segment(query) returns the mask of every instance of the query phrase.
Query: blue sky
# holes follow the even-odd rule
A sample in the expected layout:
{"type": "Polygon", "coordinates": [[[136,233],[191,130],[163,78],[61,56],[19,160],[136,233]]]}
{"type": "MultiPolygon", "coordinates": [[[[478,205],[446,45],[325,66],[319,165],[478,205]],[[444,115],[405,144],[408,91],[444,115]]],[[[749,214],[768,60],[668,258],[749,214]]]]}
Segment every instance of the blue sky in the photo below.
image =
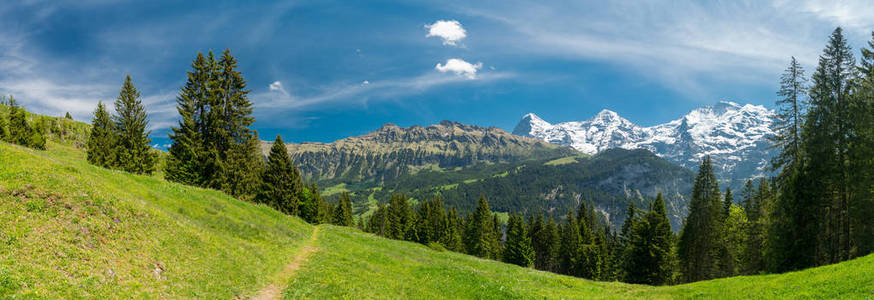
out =
{"type": "Polygon", "coordinates": [[[870,38],[874,23],[874,7],[863,1],[408,1],[107,1],[103,0],[33,1],[0,4],[0,93],[13,95],[31,111],[55,115],[70,111],[77,120],[89,120],[98,100],[112,102],[126,74],[131,74],[148,107],[155,143],[167,143],[166,132],[175,122],[175,97],[196,52],[229,48],[238,59],[255,105],[256,127],[264,140],[281,133],[286,141],[330,141],[371,131],[389,122],[403,126],[432,124],[447,120],[511,130],[521,116],[530,111],[551,122],[587,119],[605,107],[636,123],[647,126],[675,119],[694,108],[723,100],[772,106],[779,76],[792,54],[811,70],[833,27],[844,26],[856,52],[870,38]]]}

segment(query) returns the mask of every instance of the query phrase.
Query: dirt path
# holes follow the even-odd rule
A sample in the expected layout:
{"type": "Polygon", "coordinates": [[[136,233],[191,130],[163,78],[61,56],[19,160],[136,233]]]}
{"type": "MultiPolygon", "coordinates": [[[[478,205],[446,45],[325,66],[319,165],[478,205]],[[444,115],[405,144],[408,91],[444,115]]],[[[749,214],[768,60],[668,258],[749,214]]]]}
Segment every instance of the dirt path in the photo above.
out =
{"type": "Polygon", "coordinates": [[[315,243],[318,237],[319,226],[315,226],[310,238],[303,246],[293,261],[288,264],[278,273],[274,275],[272,283],[262,289],[254,296],[249,299],[262,300],[280,299],[285,285],[297,271],[308,259],[310,255],[318,251],[320,249],[315,247],[315,243]]]}

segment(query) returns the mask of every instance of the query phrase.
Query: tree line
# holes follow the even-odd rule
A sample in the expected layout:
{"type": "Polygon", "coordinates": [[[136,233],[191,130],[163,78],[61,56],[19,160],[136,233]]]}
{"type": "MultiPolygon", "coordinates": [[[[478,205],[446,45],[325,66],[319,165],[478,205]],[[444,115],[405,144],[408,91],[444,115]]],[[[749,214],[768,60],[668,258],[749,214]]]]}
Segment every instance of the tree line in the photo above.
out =
{"type": "MultiPolygon", "coordinates": [[[[304,184],[299,171],[292,163],[281,137],[277,136],[266,159],[261,153],[257,131],[253,129],[252,104],[248,98],[247,83],[237,68],[237,60],[227,49],[218,59],[211,51],[206,54],[198,53],[187,73],[187,81],[181,88],[176,100],[179,117],[178,125],[172,127],[169,136],[172,141],[163,171],[166,180],[194,186],[216,189],[240,199],[264,204],[286,214],[300,217],[311,224],[330,223],[343,226],[353,226],[351,201],[348,194],[342,195],[337,206],[322,199],[315,184],[304,184]]],[[[95,110],[87,146],[87,160],[94,165],[140,174],[150,174],[156,170],[157,157],[150,150],[147,112],[131,79],[127,76],[115,104],[115,114],[111,115],[101,101],[95,110]]]]}
{"type": "Polygon", "coordinates": [[[26,110],[20,106],[13,96],[5,97],[0,95],[0,105],[7,107],[8,115],[0,115],[0,141],[2,141],[41,150],[46,150],[46,129],[42,122],[29,121],[26,110]]]}

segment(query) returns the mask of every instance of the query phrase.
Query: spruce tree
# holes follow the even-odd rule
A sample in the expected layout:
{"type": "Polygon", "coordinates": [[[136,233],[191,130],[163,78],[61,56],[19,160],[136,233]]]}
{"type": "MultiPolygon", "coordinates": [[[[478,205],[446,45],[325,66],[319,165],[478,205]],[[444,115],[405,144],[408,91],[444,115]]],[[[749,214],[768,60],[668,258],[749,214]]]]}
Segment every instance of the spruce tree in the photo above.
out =
{"type": "Polygon", "coordinates": [[[216,140],[214,144],[218,150],[222,168],[216,177],[222,183],[212,185],[238,198],[253,194],[258,184],[257,168],[261,161],[257,132],[249,128],[254,122],[252,115],[252,104],[248,98],[247,84],[241,73],[237,70],[237,62],[229,50],[225,50],[217,63],[216,69],[218,84],[216,102],[211,109],[211,113],[216,114],[216,118],[209,118],[214,124],[212,131],[216,140]]]}
{"type": "Polygon", "coordinates": [[[874,252],[874,222],[870,222],[870,216],[874,215],[874,190],[870,189],[871,182],[874,182],[874,32],[872,32],[872,39],[861,50],[861,61],[858,69],[859,75],[853,101],[853,110],[850,116],[854,124],[853,128],[855,137],[849,150],[850,163],[848,168],[853,176],[850,181],[850,188],[852,192],[849,205],[852,247],[850,257],[859,257],[874,252]]]}
{"type": "Polygon", "coordinates": [[[0,114],[0,142],[5,142],[9,140],[8,129],[8,118],[6,115],[0,114]]]}
{"type": "Polygon", "coordinates": [[[334,217],[333,224],[340,226],[354,226],[354,221],[353,221],[351,200],[350,196],[347,192],[343,192],[340,196],[339,202],[334,211],[334,217]]]}
{"type": "Polygon", "coordinates": [[[106,109],[105,105],[100,101],[95,111],[90,134],[87,141],[87,158],[88,162],[94,165],[106,168],[111,168],[117,160],[115,158],[115,151],[117,150],[115,146],[115,128],[110,115],[106,109]]]}
{"type": "Polygon", "coordinates": [[[72,120],[73,118],[69,112],[66,112],[65,117],[67,119],[72,120]]]}
{"type": "Polygon", "coordinates": [[[680,277],[682,282],[691,282],[716,278],[719,274],[718,270],[719,250],[722,246],[722,239],[718,236],[722,231],[722,225],[724,218],[723,207],[716,178],[713,172],[711,160],[708,155],[703,161],[699,169],[694,182],[691,200],[689,206],[689,214],[686,218],[678,241],[678,257],[680,261],[680,277]]]}
{"type": "Polygon", "coordinates": [[[492,248],[496,245],[497,234],[494,230],[494,226],[493,221],[487,200],[482,194],[478,200],[478,205],[470,218],[465,238],[467,253],[476,256],[483,258],[495,258],[494,255],[498,250],[492,248]]]}
{"type": "Polygon", "coordinates": [[[115,166],[127,172],[139,174],[151,174],[154,170],[156,159],[154,154],[150,152],[151,148],[149,144],[151,140],[148,136],[150,132],[146,130],[148,123],[147,113],[140,99],[140,94],[132,82],[131,77],[127,75],[115,104],[116,113],[114,117],[115,129],[117,133],[115,166]]]}
{"type": "Polygon", "coordinates": [[[10,96],[8,101],[9,105],[9,122],[8,126],[9,132],[9,142],[12,143],[24,146],[28,146],[31,129],[27,121],[26,113],[24,109],[20,107],[13,96],[10,96]]]}
{"type": "Polygon", "coordinates": [[[284,143],[278,134],[267,158],[267,165],[262,175],[261,184],[258,195],[256,197],[256,201],[270,206],[286,214],[292,215],[296,215],[300,214],[299,208],[303,185],[302,181],[296,168],[293,166],[284,143]]]}
{"type": "Polygon", "coordinates": [[[671,262],[672,258],[672,234],[670,223],[666,214],[665,203],[660,192],[651,204],[649,210],[641,219],[634,223],[632,233],[633,237],[627,251],[626,262],[624,266],[625,281],[631,283],[639,283],[653,285],[660,285],[668,283],[672,274],[671,262]]]}
{"type": "Polygon", "coordinates": [[[730,187],[726,187],[723,204],[723,213],[725,217],[728,217],[730,213],[731,208],[733,204],[733,196],[730,187]]]}
{"type": "Polygon", "coordinates": [[[579,269],[578,271],[580,259],[580,250],[582,246],[578,221],[572,211],[569,211],[567,215],[567,223],[562,227],[560,246],[558,256],[559,269],[560,273],[568,275],[577,276],[581,273],[579,269]]]}
{"type": "Polygon", "coordinates": [[[202,186],[206,181],[203,168],[205,156],[203,152],[204,142],[203,130],[205,102],[209,95],[210,83],[213,72],[212,65],[202,53],[198,53],[191,66],[192,70],[187,72],[187,80],[177,97],[177,110],[180,116],[178,126],[172,128],[169,137],[173,142],[168,150],[169,154],[167,160],[165,171],[165,176],[168,180],[190,185],[202,186]]]}
{"type": "Polygon", "coordinates": [[[463,232],[463,219],[459,215],[455,207],[450,207],[447,214],[448,227],[446,235],[441,242],[447,249],[458,252],[463,252],[465,248],[464,245],[462,236],[463,232]]]}
{"type": "MultiPolygon", "coordinates": [[[[317,185],[314,183],[306,187],[302,190],[303,195],[300,199],[299,209],[301,218],[312,224],[320,224],[320,217],[319,213],[321,204],[321,197],[317,185]]],[[[379,219],[374,220],[379,221],[378,225],[383,226],[389,220],[379,219]]],[[[384,228],[379,227],[379,234],[385,236],[383,232],[384,228]]]]}
{"type": "Polygon", "coordinates": [[[531,239],[527,231],[526,225],[522,217],[516,214],[511,214],[508,220],[507,227],[507,234],[506,245],[503,258],[505,262],[512,263],[524,267],[531,267],[535,258],[535,253],[531,243],[531,239]]]}

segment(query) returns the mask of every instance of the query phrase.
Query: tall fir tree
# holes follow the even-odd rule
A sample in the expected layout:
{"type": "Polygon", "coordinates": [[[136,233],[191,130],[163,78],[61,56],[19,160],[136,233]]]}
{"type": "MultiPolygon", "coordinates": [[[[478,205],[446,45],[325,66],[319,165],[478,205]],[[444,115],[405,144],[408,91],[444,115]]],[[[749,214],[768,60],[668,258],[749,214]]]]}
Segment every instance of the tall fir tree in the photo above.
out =
{"type": "Polygon", "coordinates": [[[28,146],[31,129],[27,121],[26,111],[22,108],[21,108],[13,96],[9,96],[8,102],[9,104],[8,142],[24,146],[28,146]]]}
{"type": "Polygon", "coordinates": [[[340,195],[339,203],[334,211],[334,218],[332,223],[339,226],[354,226],[354,223],[352,213],[352,209],[351,198],[349,193],[345,192],[340,195]]]}
{"type": "Polygon", "coordinates": [[[115,132],[115,128],[110,115],[106,109],[105,105],[100,101],[95,111],[90,134],[87,141],[87,158],[88,162],[94,165],[106,168],[111,168],[117,160],[115,158],[116,148],[115,143],[116,139],[115,132]]]}
{"type": "MultiPolygon", "coordinates": [[[[779,205],[792,210],[782,215],[790,218],[789,228],[796,235],[793,240],[781,239],[774,241],[781,244],[779,250],[787,254],[786,265],[780,270],[788,270],[841,261],[849,257],[849,235],[848,209],[849,193],[848,142],[852,135],[852,123],[849,117],[851,93],[856,75],[855,60],[841,28],[837,28],[832,34],[812,78],[812,85],[809,96],[810,105],[802,132],[802,152],[807,156],[803,171],[797,175],[799,180],[784,200],[792,200],[792,203],[779,205]],[[811,225],[802,223],[817,220],[809,220],[805,209],[810,210],[811,206],[822,208],[813,216],[818,218],[816,233],[809,232],[811,225]],[[793,243],[788,246],[782,243],[793,243]]],[[[781,194],[788,193],[784,189],[781,194]]]]}
{"type": "Polygon", "coordinates": [[[851,196],[849,205],[851,233],[850,237],[852,241],[850,257],[857,257],[866,255],[874,252],[874,222],[870,222],[870,216],[874,215],[874,191],[870,187],[874,179],[874,32],[871,33],[872,39],[861,50],[861,61],[858,70],[859,75],[853,101],[853,109],[850,117],[853,121],[853,128],[855,136],[850,148],[850,156],[849,172],[852,176],[850,183],[851,196]]]}
{"type": "Polygon", "coordinates": [[[719,250],[722,246],[722,239],[718,236],[722,231],[723,219],[723,207],[717,181],[713,171],[711,160],[708,155],[703,161],[698,170],[693,187],[692,196],[689,207],[689,214],[686,218],[678,242],[678,257],[680,261],[680,279],[684,282],[691,282],[716,278],[719,274],[718,269],[719,250]]]}
{"type": "Polygon", "coordinates": [[[498,237],[496,232],[494,232],[494,225],[488,203],[485,197],[481,195],[478,200],[478,205],[469,220],[465,237],[465,241],[467,249],[467,253],[476,256],[484,258],[495,258],[496,249],[494,249],[498,237]]]}
{"type": "Polygon", "coordinates": [[[204,158],[201,154],[204,143],[204,137],[202,133],[204,114],[204,103],[209,94],[209,83],[212,73],[212,65],[202,53],[198,53],[191,66],[192,71],[187,71],[187,80],[177,97],[177,110],[180,115],[178,126],[172,128],[169,137],[173,142],[168,150],[169,154],[167,160],[165,171],[165,176],[168,180],[191,185],[201,186],[205,181],[202,168],[204,158]]]}
{"type": "Polygon", "coordinates": [[[625,281],[631,283],[639,283],[653,285],[661,285],[669,282],[672,274],[671,263],[673,238],[670,223],[666,214],[665,203],[660,192],[650,206],[649,211],[633,225],[632,234],[628,248],[624,266],[625,281]]]}
{"type": "Polygon", "coordinates": [[[127,75],[115,104],[116,114],[114,118],[116,135],[117,139],[115,144],[116,161],[114,165],[120,169],[131,173],[142,174],[150,174],[155,170],[156,157],[151,151],[148,127],[148,116],[140,98],[140,94],[132,82],[131,77],[127,75]]]}
{"type": "Polygon", "coordinates": [[[725,194],[724,192],[723,209],[723,213],[725,217],[729,216],[731,208],[734,203],[734,197],[730,188],[731,187],[726,187],[725,194]]]}
{"type": "Polygon", "coordinates": [[[281,136],[277,135],[267,159],[267,165],[262,175],[261,184],[258,195],[256,197],[256,201],[270,206],[286,214],[293,215],[300,215],[299,207],[303,188],[303,183],[298,171],[293,165],[281,136]]]}
{"type": "Polygon", "coordinates": [[[558,256],[559,272],[568,275],[577,276],[582,273],[579,269],[580,263],[580,253],[582,245],[579,229],[579,223],[572,210],[569,210],[567,217],[567,223],[562,227],[559,252],[558,256]]]}
{"type": "Polygon", "coordinates": [[[507,233],[506,244],[503,258],[505,262],[515,264],[524,267],[528,267],[532,266],[535,258],[535,254],[534,249],[531,244],[531,239],[527,231],[526,225],[523,218],[519,215],[515,214],[511,214],[508,220],[507,227],[507,233]]]}

